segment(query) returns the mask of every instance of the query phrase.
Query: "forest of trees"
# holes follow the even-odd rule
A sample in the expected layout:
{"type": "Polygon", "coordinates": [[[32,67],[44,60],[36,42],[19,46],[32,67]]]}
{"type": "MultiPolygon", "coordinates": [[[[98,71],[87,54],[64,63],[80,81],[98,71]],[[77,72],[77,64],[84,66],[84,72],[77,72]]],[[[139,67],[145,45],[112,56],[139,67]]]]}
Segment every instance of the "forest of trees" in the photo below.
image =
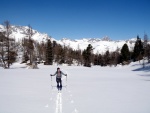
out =
{"type": "Polygon", "coordinates": [[[15,62],[17,54],[15,48],[16,48],[15,45],[16,47],[15,40],[11,38],[10,39],[11,30],[11,26],[9,21],[5,21],[4,24],[6,30],[4,31],[6,32],[0,32],[0,61],[3,67],[5,68],[9,68],[12,63],[15,62]]]}
{"type": "Polygon", "coordinates": [[[93,48],[91,44],[89,44],[87,48],[83,51],[79,50],[74,50],[71,48],[64,45],[65,46],[63,46],[54,41],[52,43],[50,38],[48,38],[46,42],[42,42],[40,43],[32,39],[33,33],[32,28],[29,24],[28,29],[28,30],[24,39],[22,39],[21,44],[20,44],[10,37],[11,31],[11,26],[9,21],[5,21],[4,24],[6,31],[4,32],[0,32],[0,64],[5,68],[9,68],[11,64],[17,60],[18,52],[18,48],[22,47],[22,61],[19,63],[27,63],[31,64],[34,62],[40,63],[44,63],[44,65],[53,65],[53,63],[57,63],[59,65],[63,64],[67,64],[70,66],[74,64],[78,65],[82,65],[87,67],[91,67],[93,65],[105,66],[109,65],[110,66],[120,64],[124,65],[128,64],[133,61],[139,61],[143,59],[147,59],[149,63],[150,61],[150,44],[148,44],[148,37],[145,33],[143,40],[144,40],[143,42],[139,36],[138,35],[133,51],[129,51],[128,45],[124,44],[120,51],[118,48],[117,50],[113,52],[109,52],[109,50],[108,50],[103,54],[93,54],[93,48]]]}

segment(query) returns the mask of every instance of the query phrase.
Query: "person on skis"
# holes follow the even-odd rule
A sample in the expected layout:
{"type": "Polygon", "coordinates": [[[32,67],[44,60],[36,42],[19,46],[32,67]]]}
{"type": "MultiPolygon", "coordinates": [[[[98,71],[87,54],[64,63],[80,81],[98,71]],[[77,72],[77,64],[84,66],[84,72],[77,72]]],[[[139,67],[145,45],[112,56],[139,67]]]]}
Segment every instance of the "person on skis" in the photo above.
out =
{"type": "Polygon", "coordinates": [[[55,74],[52,75],[51,73],[51,76],[55,76],[56,75],[57,88],[59,89],[60,88],[61,90],[62,86],[62,79],[61,81],[62,75],[68,76],[66,75],[68,74],[64,74],[60,69],[61,68],[57,68],[57,72],[56,70],[55,74]]]}

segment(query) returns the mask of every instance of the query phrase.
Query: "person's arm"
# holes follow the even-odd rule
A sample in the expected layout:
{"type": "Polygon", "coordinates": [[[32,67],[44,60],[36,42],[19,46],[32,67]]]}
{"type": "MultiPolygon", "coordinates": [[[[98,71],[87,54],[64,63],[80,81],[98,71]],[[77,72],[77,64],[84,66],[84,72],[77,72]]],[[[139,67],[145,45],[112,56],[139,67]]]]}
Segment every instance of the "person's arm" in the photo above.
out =
{"type": "Polygon", "coordinates": [[[51,73],[51,76],[55,76],[57,73],[56,71],[55,74],[52,75],[51,73]]]}
{"type": "Polygon", "coordinates": [[[65,76],[67,76],[67,74],[65,74],[61,71],[61,75],[62,74],[65,76]]]}

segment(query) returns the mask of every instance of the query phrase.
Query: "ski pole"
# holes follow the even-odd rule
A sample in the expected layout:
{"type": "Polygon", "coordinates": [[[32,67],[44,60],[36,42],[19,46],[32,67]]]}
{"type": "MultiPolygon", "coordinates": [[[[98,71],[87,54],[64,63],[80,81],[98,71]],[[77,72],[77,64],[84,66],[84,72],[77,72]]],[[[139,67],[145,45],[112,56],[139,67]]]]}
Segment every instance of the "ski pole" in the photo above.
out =
{"type": "Polygon", "coordinates": [[[52,76],[50,74],[51,78],[51,87],[52,85],[52,76]]]}
{"type": "Polygon", "coordinates": [[[66,86],[67,84],[67,75],[66,77],[66,86]]]}

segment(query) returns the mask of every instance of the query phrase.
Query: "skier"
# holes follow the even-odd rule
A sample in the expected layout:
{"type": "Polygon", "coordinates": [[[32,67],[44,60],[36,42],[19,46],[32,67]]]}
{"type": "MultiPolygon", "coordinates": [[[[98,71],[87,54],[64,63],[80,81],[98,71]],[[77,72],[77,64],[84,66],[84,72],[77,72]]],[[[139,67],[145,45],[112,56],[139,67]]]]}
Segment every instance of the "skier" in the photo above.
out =
{"type": "Polygon", "coordinates": [[[54,75],[51,74],[51,76],[54,76],[56,75],[56,79],[58,91],[60,89],[61,91],[62,87],[62,80],[61,79],[62,75],[68,76],[66,75],[68,74],[64,74],[61,70],[60,72],[60,68],[58,66],[57,70],[54,75]]]}

